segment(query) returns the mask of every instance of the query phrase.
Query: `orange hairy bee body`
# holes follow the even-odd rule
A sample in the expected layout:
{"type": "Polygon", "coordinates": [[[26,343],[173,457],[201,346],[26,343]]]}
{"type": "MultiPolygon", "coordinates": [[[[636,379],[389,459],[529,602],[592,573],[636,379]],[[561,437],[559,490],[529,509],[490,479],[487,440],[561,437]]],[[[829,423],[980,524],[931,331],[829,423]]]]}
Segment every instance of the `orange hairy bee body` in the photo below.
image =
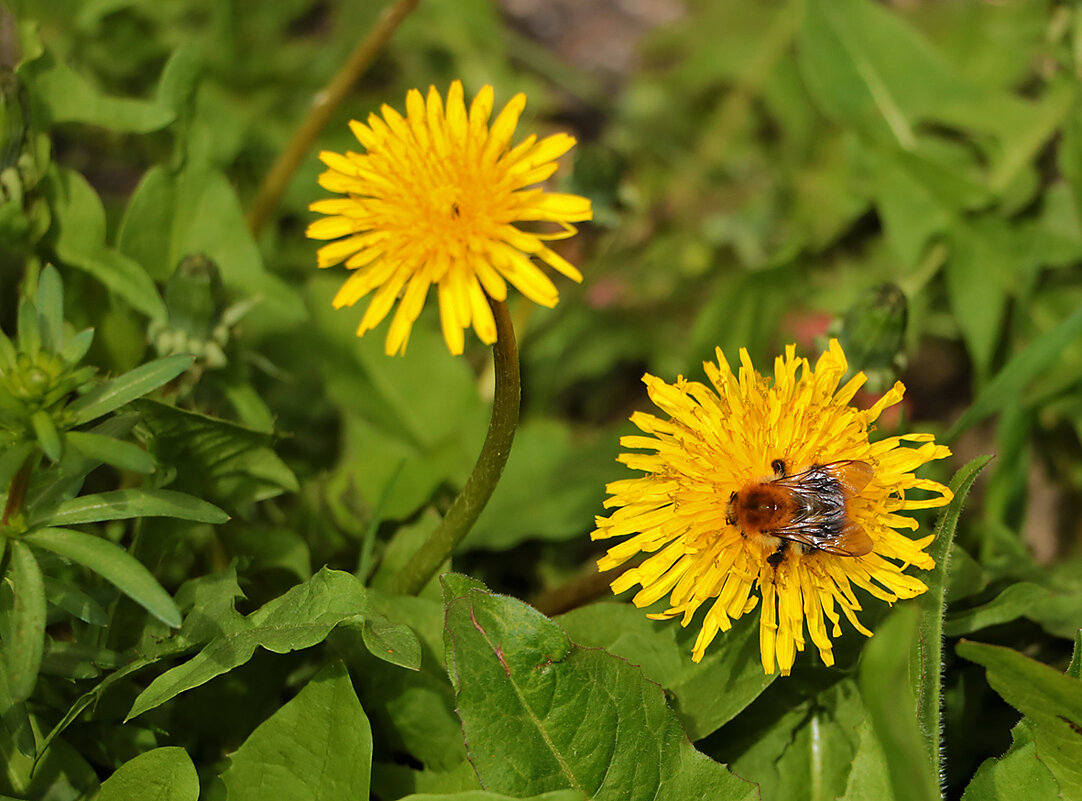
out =
{"type": "Polygon", "coordinates": [[[814,466],[796,475],[786,475],[785,463],[776,459],[772,465],[776,478],[752,481],[730,496],[726,522],[737,527],[744,536],[778,546],[767,560],[776,566],[784,559],[788,547],[793,543],[806,550],[821,551],[838,556],[859,557],[872,552],[873,544],[868,534],[849,514],[850,501],[869,484],[874,475],[872,467],[864,461],[849,460],[814,466]]]}

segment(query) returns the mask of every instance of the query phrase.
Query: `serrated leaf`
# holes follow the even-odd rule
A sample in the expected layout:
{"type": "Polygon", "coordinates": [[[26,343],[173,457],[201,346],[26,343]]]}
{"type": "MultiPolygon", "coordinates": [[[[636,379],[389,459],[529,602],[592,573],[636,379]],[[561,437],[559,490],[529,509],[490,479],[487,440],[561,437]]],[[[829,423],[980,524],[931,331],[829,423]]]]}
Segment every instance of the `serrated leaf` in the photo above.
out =
{"type": "Polygon", "coordinates": [[[988,683],[1005,700],[1021,712],[1030,725],[1039,758],[1052,772],[1064,798],[1082,798],[1082,681],[1008,648],[963,640],[957,646],[958,655],[986,667],[988,683]]]}
{"type": "Polygon", "coordinates": [[[16,539],[10,543],[11,554],[9,576],[14,596],[9,618],[10,630],[3,633],[5,646],[3,651],[9,691],[12,701],[18,703],[30,697],[36,683],[43,652],[46,616],[45,590],[40,566],[29,548],[16,539]]]}
{"type": "Polygon", "coordinates": [[[560,789],[575,789],[594,799],[649,799],[682,801],[756,798],[757,790],[692,748],[659,687],[645,679],[637,668],[602,651],[575,646],[559,626],[519,600],[491,594],[466,577],[450,573],[442,578],[445,594],[448,665],[469,753],[483,785],[493,791],[522,796],[560,789]]]}
{"type": "Polygon", "coordinates": [[[243,626],[214,638],[210,643],[191,659],[157,677],[135,700],[126,718],[130,719],[249,661],[258,646],[279,654],[310,647],[323,640],[342,621],[360,621],[370,609],[364,588],[353,575],[325,568],[308,581],[293,588],[283,595],[269,602],[246,618],[243,626]]]}
{"type": "Polygon", "coordinates": [[[1017,801],[1021,799],[1047,799],[1063,798],[1059,792],[1059,785],[1049,768],[1042,762],[1028,724],[1024,720],[1014,728],[1012,746],[1003,757],[986,759],[980,766],[965,790],[961,801],[1017,801]]]}
{"type": "Polygon", "coordinates": [[[69,431],[65,436],[67,444],[90,460],[107,464],[126,470],[146,474],[153,472],[155,465],[153,458],[144,450],[135,444],[89,432],[69,431]]]}
{"type": "Polygon", "coordinates": [[[80,564],[99,574],[166,625],[175,628],[181,625],[180,613],[172,599],[144,566],[122,548],[106,540],[82,532],[60,528],[44,528],[24,535],[22,539],[33,546],[43,548],[80,564]]]}
{"type": "Polygon", "coordinates": [[[574,643],[585,646],[598,647],[640,666],[645,676],[665,688],[689,738],[696,741],[715,731],[738,714],[773,682],[777,674],[764,675],[759,658],[759,620],[751,614],[734,623],[733,629],[717,639],[700,663],[692,662],[689,657],[697,631],[692,627],[668,625],[647,619],[641,610],[629,604],[599,603],[580,608],[555,618],[574,643]]]}
{"type": "Polygon", "coordinates": [[[348,672],[341,662],[335,661],[323,668],[298,694],[258,727],[230,757],[230,767],[220,776],[231,801],[264,801],[269,797],[279,797],[297,801],[368,798],[372,755],[372,735],[369,723],[353,689],[348,672]]]}
{"type": "Polygon", "coordinates": [[[176,354],[141,365],[78,398],[67,407],[67,411],[72,417],[73,424],[78,425],[88,422],[106,414],[158,388],[184,372],[195,360],[190,354],[176,354]]]}
{"type": "Polygon", "coordinates": [[[99,791],[94,797],[95,801],[196,801],[199,796],[199,779],[194,765],[185,750],[179,747],[159,747],[141,754],[125,763],[103,782],[99,791]]]}
{"type": "Polygon", "coordinates": [[[215,506],[185,493],[168,490],[153,490],[127,489],[81,496],[62,503],[45,522],[52,526],[65,526],[110,520],[127,519],[138,517],[167,517],[213,524],[225,523],[229,518],[227,514],[215,506]]]}

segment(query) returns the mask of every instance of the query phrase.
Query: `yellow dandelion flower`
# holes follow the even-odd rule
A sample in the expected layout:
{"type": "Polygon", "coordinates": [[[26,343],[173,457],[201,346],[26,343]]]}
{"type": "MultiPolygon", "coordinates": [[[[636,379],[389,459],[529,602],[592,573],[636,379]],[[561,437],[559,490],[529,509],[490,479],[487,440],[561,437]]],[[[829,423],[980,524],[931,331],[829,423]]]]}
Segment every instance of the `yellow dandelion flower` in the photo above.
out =
{"type": "Polygon", "coordinates": [[[445,106],[439,92],[431,86],[426,99],[416,89],[407,93],[405,117],[386,104],[364,124],[354,120],[349,125],[366,152],[321,152],[320,158],[329,169],[318,178],[321,187],[347,197],[315,201],[309,209],[327,215],[308,226],[307,237],[334,241],[318,249],[318,265],[322,268],[342,263],[353,272],[334,297],[334,308],[348,307],[375,290],[357,330],[358,337],[379,324],[402,295],[385,341],[388,355],[404,352],[413,323],[422,310],[430,285],[437,284],[443,334],[452,354],[463,353],[465,329],[472,326],[484,344],[496,342],[496,325],[486,297],[505,301],[508,282],[530,299],[548,308],[558,303],[557,287],[530,258],[535,256],[575,282],[583,280],[580,271],[546,245],[546,241],[570,237],[577,231],[570,223],[592,219],[590,200],[575,195],[546,192],[538,187],[557,170],[556,159],[572,148],[576,139],[562,132],[540,140],[533,134],[512,148],[511,140],[527,98],[516,94],[489,125],[493,104],[493,87],[485,85],[466,109],[461,81],[450,85],[445,106]],[[561,230],[544,234],[521,229],[517,224],[555,223],[561,230]]]}
{"type": "Polygon", "coordinates": [[[673,386],[649,374],[643,377],[651,399],[669,418],[636,412],[631,419],[645,435],[623,437],[621,445],[650,452],[622,454],[620,461],[645,475],[608,484],[610,516],[598,517],[594,540],[628,536],[597,563],[602,571],[617,567],[640,552],[653,554],[611,583],[615,594],[640,584],[632,602],[643,608],[668,595],[670,607],[654,619],[680,618],[686,627],[700,606],[711,600],[692,654],[697,662],[716,635],[760,604],[760,649],[764,672],[789,675],[797,652],[805,649],[805,630],[827,665],[833,665],[832,638],[841,635],[840,615],[864,635],[872,635],[856,618],[861,607],[855,586],[888,603],[916,596],[928,589],[922,581],[903,572],[910,565],[929,570],[935,563],[925,551],[933,536],[911,539],[900,531],[917,529],[917,521],[898,512],[944,505],[953,497],[947,486],[912,474],[922,464],[951,455],[928,434],[907,434],[870,442],[868,433],[883,410],[901,401],[905,387],[899,382],[867,411],[849,405],[866,378],[862,373],[837,388],[848,367],[842,348],[835,339],[813,368],[791,345],[775,362],[773,382],[757,373],[743,348],[737,377],[718,348],[716,364],[704,365],[713,388],[679,378],[673,386]],[[931,497],[913,498],[912,490],[925,490],[931,497]]]}

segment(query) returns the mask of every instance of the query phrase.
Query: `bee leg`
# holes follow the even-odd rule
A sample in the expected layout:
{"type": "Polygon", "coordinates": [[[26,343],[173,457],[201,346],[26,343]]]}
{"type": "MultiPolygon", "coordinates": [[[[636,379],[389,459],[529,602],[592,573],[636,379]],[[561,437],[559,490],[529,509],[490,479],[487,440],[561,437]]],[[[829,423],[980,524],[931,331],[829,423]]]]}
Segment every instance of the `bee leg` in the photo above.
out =
{"type": "Polygon", "coordinates": [[[771,467],[777,478],[781,478],[786,477],[787,471],[785,462],[781,459],[776,459],[771,462],[771,467]]]}
{"type": "Polygon", "coordinates": [[[789,542],[788,540],[782,540],[775,551],[775,552],[768,556],[766,561],[775,568],[785,560],[789,542]]]}
{"type": "Polygon", "coordinates": [[[726,523],[732,526],[736,526],[736,519],[733,510],[737,500],[738,493],[734,491],[731,495],[727,507],[726,518],[726,523]]]}

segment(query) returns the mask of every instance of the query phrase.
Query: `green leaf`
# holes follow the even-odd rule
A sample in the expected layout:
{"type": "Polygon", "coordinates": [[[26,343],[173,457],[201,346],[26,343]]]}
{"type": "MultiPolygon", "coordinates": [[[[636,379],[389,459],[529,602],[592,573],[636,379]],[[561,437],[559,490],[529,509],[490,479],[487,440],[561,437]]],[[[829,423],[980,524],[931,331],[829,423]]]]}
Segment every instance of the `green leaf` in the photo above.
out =
{"type": "Polygon", "coordinates": [[[74,425],[80,425],[102,416],[154,390],[175,378],[191,366],[194,360],[190,354],[177,354],[146,363],[112,380],[77,399],[66,408],[72,416],[74,425]]]}
{"type": "Polygon", "coordinates": [[[35,442],[21,442],[5,450],[0,451],[0,492],[6,493],[12,479],[15,474],[29,457],[35,452],[35,442]]]}
{"type": "Polygon", "coordinates": [[[177,174],[157,166],[148,171],[130,200],[118,232],[117,245],[121,252],[144,265],[156,280],[165,281],[186,256],[203,253],[219,266],[226,287],[247,297],[259,297],[260,301],[246,319],[250,325],[262,326],[270,324],[277,330],[299,323],[308,316],[300,297],[287,283],[266,270],[259,250],[248,229],[239,199],[229,181],[221,171],[206,165],[190,163],[177,174]]]}
{"type": "Polygon", "coordinates": [[[258,646],[279,654],[310,647],[323,640],[342,621],[359,621],[371,610],[364,588],[354,576],[325,567],[308,581],[291,589],[285,594],[269,602],[246,618],[243,626],[216,637],[191,659],[157,677],[135,700],[126,719],[130,719],[249,661],[258,646]]]}
{"type": "Polygon", "coordinates": [[[412,794],[404,797],[399,801],[589,801],[588,797],[580,791],[568,790],[558,790],[524,798],[483,791],[470,791],[445,794],[412,794]]]}
{"type": "Polygon", "coordinates": [[[10,630],[3,632],[5,665],[10,695],[13,702],[17,703],[29,698],[35,686],[42,658],[45,634],[46,612],[45,592],[41,569],[31,550],[18,540],[12,540],[10,544],[11,554],[9,575],[14,595],[14,600],[9,619],[10,630]]]}
{"type": "Polygon", "coordinates": [[[124,470],[146,474],[153,472],[155,465],[153,458],[144,450],[135,444],[91,432],[70,431],[65,434],[66,443],[90,460],[111,465],[124,470]]]}
{"type": "Polygon", "coordinates": [[[1032,728],[1033,738],[1038,756],[1055,776],[1063,798],[1082,798],[1082,685],[1082,681],[1007,648],[962,640],[957,647],[958,655],[986,667],[988,683],[1005,700],[1021,712],[1032,728]]]}
{"type": "Polygon", "coordinates": [[[493,791],[519,796],[571,788],[595,799],[654,799],[671,801],[749,799],[759,796],[753,785],[743,782],[693,748],[664,699],[662,691],[625,660],[573,644],[559,626],[522,602],[485,592],[477,582],[452,573],[442,577],[445,595],[447,662],[468,749],[483,786],[493,791]]]}
{"type": "Polygon", "coordinates": [[[354,691],[345,665],[336,661],[323,668],[298,694],[258,727],[230,757],[230,767],[220,776],[231,801],[263,801],[270,797],[288,798],[292,801],[321,801],[325,799],[368,799],[372,753],[372,734],[368,720],[354,691]]]}
{"type": "Polygon", "coordinates": [[[47,411],[40,409],[31,415],[31,424],[38,442],[44,452],[54,463],[60,461],[63,454],[63,443],[54,421],[47,411]]]}
{"type": "Polygon", "coordinates": [[[979,378],[983,382],[990,370],[993,356],[1003,334],[1003,319],[1006,312],[1010,284],[1018,267],[1018,256],[1009,246],[1016,231],[998,220],[969,225],[957,224],[950,230],[951,254],[945,270],[951,305],[979,378]]]}
{"type": "Polygon", "coordinates": [[[374,616],[365,619],[362,625],[362,637],[367,648],[372,654],[389,663],[412,670],[419,670],[421,662],[421,651],[419,642],[411,630],[406,626],[394,623],[381,616],[374,616]]]}
{"type": "Polygon", "coordinates": [[[1053,774],[1040,758],[1029,725],[1023,721],[1014,728],[1012,746],[1004,756],[987,760],[980,766],[965,790],[961,801],[1017,801],[1021,799],[1047,799],[1063,798],[1059,792],[1059,786],[1053,774]]]}
{"type": "Polygon", "coordinates": [[[594,479],[611,465],[617,451],[615,438],[608,437],[587,441],[574,436],[568,424],[552,419],[525,420],[516,431],[514,446],[497,487],[463,544],[462,548],[507,549],[527,539],[561,540],[581,535],[582,519],[587,519],[603,500],[603,485],[594,479]]]}
{"type": "Polygon", "coordinates": [[[46,265],[39,278],[37,293],[37,304],[42,330],[43,341],[47,350],[54,353],[60,352],[64,344],[63,295],[63,287],[59,272],[51,265],[46,265]]]}
{"type": "Polygon", "coordinates": [[[194,765],[185,750],[179,747],[159,747],[141,754],[126,762],[104,781],[93,801],[196,801],[199,796],[199,779],[194,765]]]}
{"type": "Polygon", "coordinates": [[[90,83],[46,49],[40,57],[22,64],[18,71],[34,88],[34,98],[46,124],[68,122],[82,122],[120,132],[145,133],[163,128],[175,118],[169,109],[155,103],[141,100],[111,97],[101,93],[90,83]]]}
{"type": "Polygon", "coordinates": [[[51,604],[65,611],[84,622],[97,626],[105,626],[108,622],[108,617],[103,607],[94,599],[77,588],[57,579],[46,576],[44,582],[47,600],[51,604]]]}
{"type": "Polygon", "coordinates": [[[670,695],[670,701],[689,737],[695,742],[715,731],[738,714],[773,682],[777,674],[764,675],[759,657],[759,626],[757,616],[748,615],[734,623],[733,629],[719,636],[699,664],[689,658],[697,632],[694,628],[650,620],[642,610],[625,603],[600,603],[576,609],[555,619],[577,645],[601,648],[640,666],[645,677],[660,684],[670,695]],[[725,692],[716,692],[717,687],[725,687],[725,692]]]}
{"type": "Polygon", "coordinates": [[[1066,346],[1077,340],[1082,333],[1082,309],[1079,309],[1054,327],[1038,337],[1019,353],[1015,354],[978,395],[974,402],[951,427],[944,439],[954,441],[961,433],[987,417],[1012,404],[1017,404],[1023,391],[1033,380],[1046,373],[1057,360],[1066,346]]]}
{"type": "Polygon", "coordinates": [[[844,795],[839,797],[839,801],[867,801],[872,798],[878,801],[897,801],[891,783],[891,777],[883,747],[870,720],[865,718],[855,730],[859,740],[853,757],[844,795]]]}
{"type": "Polygon", "coordinates": [[[93,341],[94,337],[94,329],[85,329],[66,341],[63,348],[60,353],[63,360],[68,364],[73,365],[78,363],[85,356],[93,341]]]}
{"type": "Polygon", "coordinates": [[[167,490],[151,490],[129,489],[112,491],[82,496],[63,502],[45,522],[52,526],[66,526],[94,522],[142,517],[167,517],[213,524],[225,523],[229,518],[227,514],[213,505],[184,493],[167,490]]]}
{"type": "Polygon", "coordinates": [[[144,566],[122,548],[106,540],[82,532],[60,528],[45,528],[24,535],[23,540],[31,545],[45,549],[85,566],[103,577],[166,625],[175,628],[181,625],[180,613],[172,599],[144,566]]]}
{"type": "Polygon", "coordinates": [[[26,298],[22,298],[19,302],[17,314],[17,329],[19,345],[21,352],[33,356],[37,355],[41,348],[42,336],[37,308],[26,298]]]}
{"type": "Polygon", "coordinates": [[[105,243],[106,221],[104,209],[100,198],[83,176],[71,170],[52,167],[47,174],[43,186],[55,215],[55,252],[60,261],[87,272],[141,312],[154,319],[165,318],[165,307],[154,283],[141,266],[105,243]]]}
{"type": "Polygon", "coordinates": [[[984,604],[952,613],[947,616],[943,627],[944,635],[955,637],[1026,616],[1038,605],[1054,597],[1051,590],[1029,582],[1018,582],[1008,586],[992,600],[984,604]]]}
{"type": "MultiPolygon", "coordinates": [[[[854,679],[840,678],[837,670],[824,670],[810,665],[811,679],[798,677],[777,681],[739,717],[708,740],[713,753],[731,761],[729,769],[743,778],[757,783],[763,799],[789,799],[805,801],[827,801],[842,793],[851,777],[850,763],[858,747],[857,727],[867,716],[854,679]]],[[[877,796],[860,796],[860,801],[871,798],[877,796]]]]}
{"type": "Polygon", "coordinates": [[[973,459],[957,471],[950,484],[954,497],[938,519],[929,553],[937,567],[924,575],[924,581],[929,589],[916,601],[920,611],[919,624],[919,662],[913,666],[914,689],[920,726],[928,752],[936,762],[936,773],[939,767],[940,741],[944,727],[942,719],[942,678],[945,599],[950,557],[952,553],[957,524],[968,495],[976,479],[992,457],[983,456],[973,459]]]}
{"type": "Polygon", "coordinates": [[[153,435],[151,449],[161,464],[184,464],[187,469],[177,476],[174,486],[220,502],[228,508],[276,496],[285,491],[295,491],[299,485],[293,473],[269,446],[272,440],[269,435],[223,420],[178,409],[169,405],[142,399],[135,404],[153,435]]]}
{"type": "Polygon", "coordinates": [[[909,676],[909,662],[917,628],[917,606],[902,602],[888,617],[862,652],[859,677],[861,693],[876,735],[882,744],[894,797],[898,801],[938,801],[940,797],[937,771],[918,717],[917,703],[909,676]]]}

